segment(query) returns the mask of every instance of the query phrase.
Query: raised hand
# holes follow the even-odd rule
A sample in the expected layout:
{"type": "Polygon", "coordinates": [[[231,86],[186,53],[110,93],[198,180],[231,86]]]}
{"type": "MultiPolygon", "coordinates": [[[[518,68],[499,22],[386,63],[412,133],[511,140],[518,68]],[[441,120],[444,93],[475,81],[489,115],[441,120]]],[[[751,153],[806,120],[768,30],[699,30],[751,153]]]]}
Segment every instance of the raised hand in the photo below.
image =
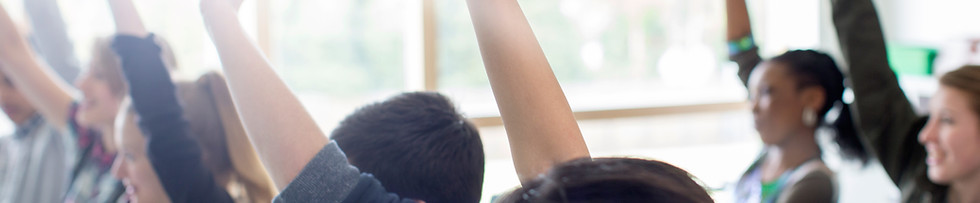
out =
{"type": "Polygon", "coordinates": [[[553,165],[574,159],[590,156],[574,116],[556,78],[523,13],[516,0],[469,0],[468,4],[487,72],[495,98],[509,138],[515,166],[522,183],[527,183],[550,169],[553,165]]]}
{"type": "Polygon", "coordinates": [[[3,71],[18,89],[51,124],[61,129],[67,129],[67,124],[69,109],[73,100],[70,93],[70,87],[62,80],[56,78],[55,74],[41,63],[35,60],[34,53],[28,45],[24,36],[20,33],[2,5],[0,5],[0,71],[3,71]]]}
{"type": "Polygon", "coordinates": [[[108,0],[109,5],[114,17],[116,28],[118,34],[130,35],[140,37],[145,37],[148,33],[132,1],[133,0],[108,0]]]}
{"type": "Polygon", "coordinates": [[[17,27],[7,13],[5,8],[0,4],[0,49],[0,56],[10,56],[16,54],[23,54],[24,49],[28,49],[24,41],[24,38],[17,27]]]}
{"type": "Polygon", "coordinates": [[[243,4],[244,0],[201,0],[200,5],[201,10],[202,8],[202,12],[206,12],[208,10],[212,10],[216,8],[214,7],[222,7],[229,8],[233,11],[237,13],[240,9],[242,4],[243,4]]]}
{"type": "Polygon", "coordinates": [[[260,158],[269,171],[271,177],[279,189],[285,188],[329,141],[296,97],[278,76],[264,55],[245,33],[237,17],[237,9],[241,4],[241,0],[201,0],[201,8],[205,23],[219,54],[232,97],[249,137],[255,145],[260,158]]]}

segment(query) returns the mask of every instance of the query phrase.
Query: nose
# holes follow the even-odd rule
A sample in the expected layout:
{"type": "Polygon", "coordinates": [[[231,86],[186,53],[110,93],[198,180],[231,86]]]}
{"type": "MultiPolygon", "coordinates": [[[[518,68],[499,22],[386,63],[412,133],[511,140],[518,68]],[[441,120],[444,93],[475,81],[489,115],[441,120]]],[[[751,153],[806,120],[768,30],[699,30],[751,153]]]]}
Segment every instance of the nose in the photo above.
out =
{"type": "Polygon", "coordinates": [[[921,130],[918,139],[919,137],[919,142],[923,144],[934,141],[938,136],[938,118],[932,118],[934,119],[930,119],[930,120],[922,131],[921,130]]]}

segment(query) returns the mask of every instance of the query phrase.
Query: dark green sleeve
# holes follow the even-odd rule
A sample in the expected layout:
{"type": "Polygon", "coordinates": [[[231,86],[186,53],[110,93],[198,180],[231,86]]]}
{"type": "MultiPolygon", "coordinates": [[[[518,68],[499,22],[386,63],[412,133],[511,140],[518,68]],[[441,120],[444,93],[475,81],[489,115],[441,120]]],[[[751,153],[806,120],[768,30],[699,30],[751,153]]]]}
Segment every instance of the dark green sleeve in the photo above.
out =
{"type": "Polygon", "coordinates": [[[887,58],[883,34],[875,8],[871,0],[832,0],[833,20],[836,29],[844,59],[849,66],[849,81],[855,97],[852,107],[858,129],[867,143],[875,153],[891,179],[900,187],[913,180],[923,171],[925,153],[924,149],[917,141],[917,134],[924,123],[922,118],[916,114],[899,85],[898,78],[889,65],[887,58]]]}

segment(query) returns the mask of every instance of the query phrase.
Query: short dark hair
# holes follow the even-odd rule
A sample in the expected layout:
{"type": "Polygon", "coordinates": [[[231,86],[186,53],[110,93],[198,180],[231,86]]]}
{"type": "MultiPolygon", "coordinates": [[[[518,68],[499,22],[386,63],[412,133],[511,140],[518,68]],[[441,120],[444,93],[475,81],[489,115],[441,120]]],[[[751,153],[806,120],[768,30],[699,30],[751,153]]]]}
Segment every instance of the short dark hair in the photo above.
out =
{"type": "Polygon", "coordinates": [[[481,198],[485,164],[485,159],[482,142],[477,128],[458,113],[454,105],[442,94],[431,92],[413,92],[398,95],[381,102],[362,107],[344,119],[331,135],[348,157],[350,163],[364,172],[373,174],[388,190],[402,197],[421,200],[432,203],[448,202],[453,203],[478,202],[481,198]]]}
{"type": "Polygon", "coordinates": [[[711,198],[703,187],[695,181],[689,173],[672,165],[660,161],[628,158],[582,158],[557,165],[545,175],[531,182],[502,198],[502,203],[548,202],[561,202],[565,203],[582,202],[712,202],[711,198]]]}

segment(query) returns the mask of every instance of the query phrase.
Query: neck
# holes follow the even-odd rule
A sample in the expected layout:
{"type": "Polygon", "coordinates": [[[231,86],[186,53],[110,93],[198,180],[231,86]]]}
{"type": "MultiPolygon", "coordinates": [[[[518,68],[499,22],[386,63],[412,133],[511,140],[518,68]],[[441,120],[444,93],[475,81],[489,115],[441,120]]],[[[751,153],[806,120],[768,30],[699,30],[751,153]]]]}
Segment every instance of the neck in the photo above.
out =
{"type": "Polygon", "coordinates": [[[114,143],[113,142],[114,131],[112,125],[100,125],[94,129],[101,135],[99,135],[101,143],[106,152],[111,154],[116,152],[116,147],[114,143]]]}
{"type": "Polygon", "coordinates": [[[948,198],[949,202],[980,202],[980,176],[975,174],[968,177],[954,181],[950,185],[949,189],[948,198]]]}
{"type": "Polygon", "coordinates": [[[807,131],[801,134],[792,135],[792,137],[780,144],[769,146],[766,156],[765,165],[769,168],[774,169],[780,173],[784,171],[793,169],[811,159],[819,156],[820,151],[819,147],[814,138],[814,131],[807,131]]]}

